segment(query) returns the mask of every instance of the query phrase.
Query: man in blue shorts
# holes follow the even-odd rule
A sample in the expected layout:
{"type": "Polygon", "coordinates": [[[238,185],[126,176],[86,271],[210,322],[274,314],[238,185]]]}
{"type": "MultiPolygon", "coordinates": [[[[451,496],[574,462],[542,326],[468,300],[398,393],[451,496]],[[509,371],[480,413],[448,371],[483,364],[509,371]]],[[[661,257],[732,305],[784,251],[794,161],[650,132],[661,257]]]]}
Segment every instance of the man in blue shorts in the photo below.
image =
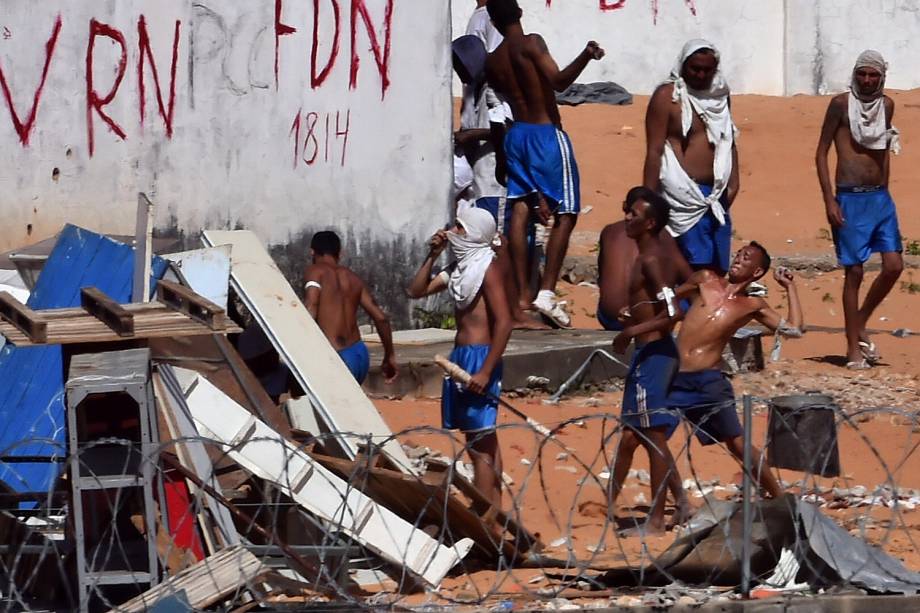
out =
{"type": "Polygon", "coordinates": [[[311,240],[312,263],[304,272],[305,305],[312,316],[359,384],[363,383],[369,372],[370,360],[368,350],[361,337],[357,322],[357,312],[359,307],[363,308],[373,321],[385,350],[381,370],[388,383],[393,381],[398,375],[389,317],[379,306],[365,283],[352,271],[339,263],[341,252],[341,240],[334,231],[322,231],[314,234],[311,240]]]}
{"type": "Polygon", "coordinates": [[[645,186],[663,195],[671,206],[669,231],[676,239],[688,263],[695,269],[710,269],[722,275],[727,271],[731,257],[731,219],[728,211],[737,196],[740,187],[737,150],[735,141],[736,129],[731,116],[729,87],[720,70],[720,54],[712,43],[698,39],[685,44],[668,79],[655,90],[649,102],[646,119],[647,148],[643,176],[645,186]]]}
{"type": "MultiPolygon", "coordinates": [[[[770,256],[760,244],[753,242],[740,249],[729,267],[727,279],[709,270],[696,271],[676,292],[678,298],[690,298],[691,305],[682,322],[677,341],[680,358],[680,369],[672,384],[667,406],[680,412],[693,426],[698,439],[703,446],[722,442],[737,460],[743,459],[743,431],[737,415],[734,392],[731,383],[720,370],[723,350],[736,331],[754,319],[770,330],[791,337],[800,337],[805,324],[792,272],[781,268],[774,273],[775,279],[788,293],[789,322],[784,321],[761,297],[749,296],[746,291],[750,284],[764,275],[770,267],[770,256]]],[[[754,447],[752,456],[755,466],[755,475],[764,490],[774,498],[782,495],[782,489],[770,471],[762,466],[761,452],[754,447]]]]}
{"type": "Polygon", "coordinates": [[[406,291],[411,298],[419,298],[447,290],[455,303],[457,332],[450,360],[473,376],[465,388],[450,379],[445,379],[442,391],[442,423],[444,428],[460,430],[465,435],[474,470],[474,484],[489,500],[495,509],[501,509],[501,484],[502,466],[496,429],[498,398],[501,392],[502,363],[501,358],[511,334],[512,320],[505,289],[506,274],[497,260],[493,245],[496,235],[496,224],[491,214],[483,209],[470,208],[458,211],[455,226],[450,231],[440,230],[429,241],[429,252],[406,291]],[[453,261],[450,267],[433,276],[433,266],[448,245],[453,261]]]}
{"type": "Polygon", "coordinates": [[[625,386],[622,407],[622,432],[612,470],[610,504],[615,502],[627,476],[635,450],[641,445],[649,454],[651,485],[651,508],[645,524],[623,532],[661,533],[665,530],[665,486],[674,493],[678,509],[676,521],[681,524],[689,507],[681,485],[681,480],[667,443],[680,419],[667,408],[667,399],[671,381],[678,368],[677,348],[671,335],[671,329],[678,316],[678,308],[673,299],[673,287],[679,282],[679,269],[669,256],[670,250],[661,238],[668,219],[669,208],[664,199],[647,188],[639,187],[630,191],[623,205],[626,235],[636,243],[638,253],[628,279],[628,306],[618,314],[626,327],[614,339],[614,350],[621,354],[633,338],[636,344],[625,386]]]}
{"type": "Polygon", "coordinates": [[[866,369],[879,362],[881,355],[866,331],[867,323],[872,314],[896,283],[903,269],[902,245],[895,205],[888,191],[889,173],[889,150],[899,153],[898,133],[891,123],[895,108],[893,100],[884,94],[887,64],[879,53],[871,50],[861,53],[854,67],[849,92],[835,96],[829,103],[816,153],[817,172],[823,195],[826,215],[832,229],[838,262],[845,270],[843,305],[847,342],[847,368],[866,369]],[[873,252],[881,253],[882,267],[860,306],[859,293],[864,274],[863,265],[873,252]],[[837,153],[836,198],[830,179],[828,154],[832,141],[837,153]]]}
{"type": "Polygon", "coordinates": [[[525,34],[520,23],[522,12],[515,0],[488,0],[486,7],[492,22],[505,39],[489,56],[486,65],[487,82],[511,105],[514,121],[505,138],[503,156],[499,156],[499,167],[507,172],[507,198],[513,207],[509,237],[510,248],[522,310],[536,310],[560,327],[570,327],[571,320],[561,304],[556,301],[555,290],[572,231],[580,211],[579,175],[570,140],[562,129],[561,118],[555,100],[555,92],[562,92],[572,84],[592,59],[600,60],[605,52],[593,41],[588,42],[581,54],[561,71],[539,34],[525,34]],[[533,214],[545,226],[554,216],[554,223],[546,248],[546,262],[538,294],[533,301],[527,278],[527,224],[533,214]]]}

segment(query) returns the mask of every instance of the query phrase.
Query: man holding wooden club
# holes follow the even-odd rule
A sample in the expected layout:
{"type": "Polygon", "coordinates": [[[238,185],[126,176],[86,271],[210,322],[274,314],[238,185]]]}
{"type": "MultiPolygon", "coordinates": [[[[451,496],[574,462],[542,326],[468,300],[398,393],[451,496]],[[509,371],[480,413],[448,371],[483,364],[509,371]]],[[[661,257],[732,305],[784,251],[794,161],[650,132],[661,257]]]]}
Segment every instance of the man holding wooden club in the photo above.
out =
{"type": "Polygon", "coordinates": [[[437,231],[429,241],[429,253],[406,291],[411,298],[421,298],[447,289],[455,302],[457,333],[450,361],[471,375],[465,385],[445,377],[442,392],[442,420],[444,428],[461,430],[465,435],[474,470],[474,484],[490,501],[494,509],[501,509],[501,483],[502,467],[497,435],[495,430],[501,385],[502,367],[501,358],[512,331],[512,318],[505,291],[506,271],[492,247],[496,234],[496,221],[485,209],[470,208],[459,211],[452,229],[437,231]],[[436,275],[431,275],[435,262],[448,246],[454,263],[436,275]]]}

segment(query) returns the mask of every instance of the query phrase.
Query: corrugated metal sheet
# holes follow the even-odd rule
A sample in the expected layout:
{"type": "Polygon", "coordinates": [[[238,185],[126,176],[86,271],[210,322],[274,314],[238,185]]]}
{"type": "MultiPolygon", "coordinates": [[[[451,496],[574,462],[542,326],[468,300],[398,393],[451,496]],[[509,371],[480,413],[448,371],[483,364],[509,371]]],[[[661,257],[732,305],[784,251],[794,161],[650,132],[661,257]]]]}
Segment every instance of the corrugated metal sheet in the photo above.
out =
{"type": "MultiPolygon", "coordinates": [[[[64,408],[64,378],[61,347],[55,346],[18,348],[8,345],[0,351],[0,456],[39,456],[66,455],[66,438],[64,408]]],[[[133,247],[73,225],[66,225],[40,275],[27,304],[32,309],[60,308],[80,306],[80,288],[94,286],[116,300],[127,303],[130,299],[133,269],[133,247]]],[[[0,463],[0,479],[15,492],[48,491],[59,473],[60,465],[45,463],[0,463]]],[[[165,272],[167,263],[159,257],[153,257],[151,285],[165,272]]]]}

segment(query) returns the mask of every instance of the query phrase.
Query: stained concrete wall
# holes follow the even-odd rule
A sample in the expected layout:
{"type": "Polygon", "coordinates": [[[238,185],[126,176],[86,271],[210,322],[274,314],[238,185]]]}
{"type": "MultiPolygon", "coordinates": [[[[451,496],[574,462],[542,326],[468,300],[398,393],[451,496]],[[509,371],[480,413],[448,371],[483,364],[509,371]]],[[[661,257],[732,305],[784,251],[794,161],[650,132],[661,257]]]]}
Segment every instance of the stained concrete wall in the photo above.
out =
{"type": "MultiPolygon", "coordinates": [[[[192,236],[203,228],[249,227],[293,261],[305,258],[304,243],[314,229],[330,226],[348,230],[348,252],[376,264],[364,268],[393,274],[412,264],[406,253],[447,218],[451,166],[451,117],[448,3],[419,0],[107,0],[90,2],[4,0],[0,24],[0,210],[4,222],[0,250],[54,234],[66,220],[102,231],[133,233],[137,191],[146,192],[157,205],[157,228],[192,236]]],[[[390,302],[406,308],[396,289],[390,302]]]]}
{"type": "MultiPolygon", "coordinates": [[[[847,88],[853,62],[860,51],[872,47],[882,52],[891,64],[887,86],[906,89],[920,86],[920,72],[913,70],[920,45],[920,0],[770,0],[763,2],[726,0],[518,0],[524,12],[524,30],[541,33],[560,65],[570,61],[590,38],[604,45],[609,55],[600,63],[592,63],[579,81],[613,80],[635,93],[648,94],[667,76],[684,41],[698,36],[711,40],[723,53],[725,73],[734,92],[774,95],[819,94],[841,91],[847,88]]],[[[476,0],[454,0],[453,35],[463,34],[476,0]]]]}

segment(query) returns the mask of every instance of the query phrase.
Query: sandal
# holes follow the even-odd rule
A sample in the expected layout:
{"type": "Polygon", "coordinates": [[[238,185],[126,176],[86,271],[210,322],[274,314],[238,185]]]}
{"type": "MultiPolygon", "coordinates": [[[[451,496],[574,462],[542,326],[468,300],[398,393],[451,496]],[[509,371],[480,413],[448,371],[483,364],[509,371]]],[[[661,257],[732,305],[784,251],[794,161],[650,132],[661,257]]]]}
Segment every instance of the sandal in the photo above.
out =
{"type": "Polygon", "coordinates": [[[867,359],[863,359],[858,361],[853,361],[847,362],[846,367],[849,370],[866,370],[871,368],[872,366],[867,359]]]}

